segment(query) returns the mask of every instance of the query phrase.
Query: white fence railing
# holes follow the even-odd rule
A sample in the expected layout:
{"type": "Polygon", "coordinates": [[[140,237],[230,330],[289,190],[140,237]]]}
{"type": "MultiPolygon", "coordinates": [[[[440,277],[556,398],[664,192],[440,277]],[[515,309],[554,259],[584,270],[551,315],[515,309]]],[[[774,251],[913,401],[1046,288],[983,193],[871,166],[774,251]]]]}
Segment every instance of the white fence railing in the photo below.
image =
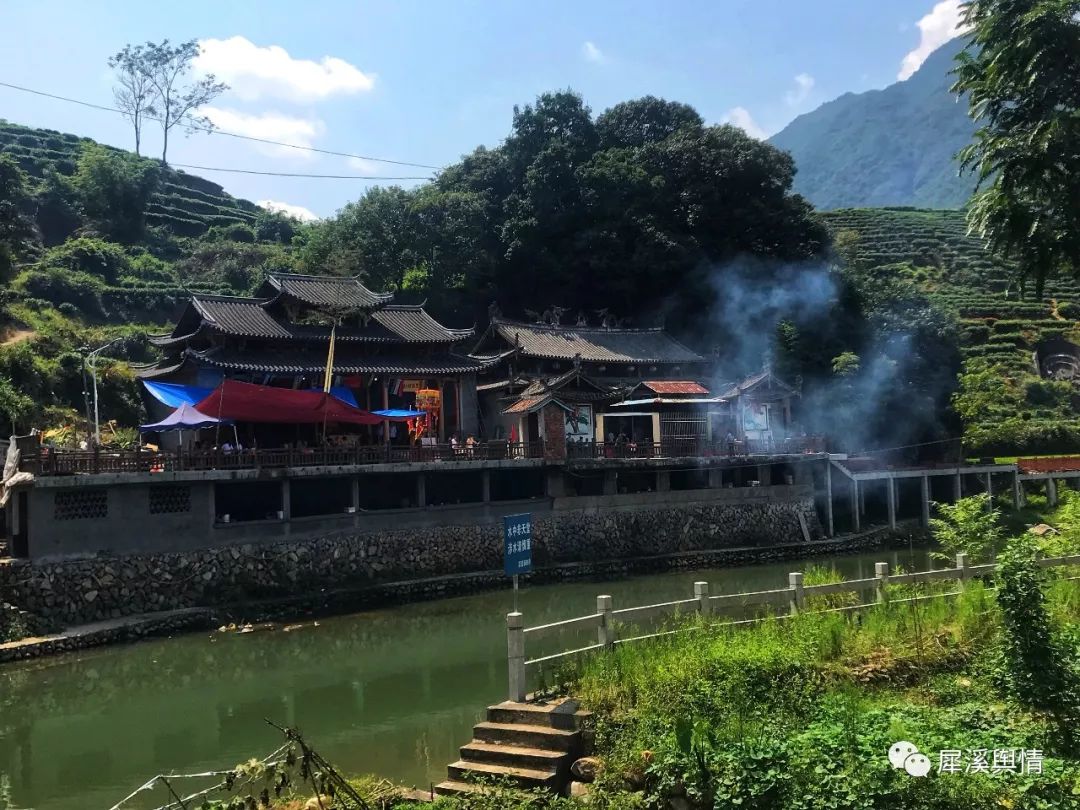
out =
{"type": "MultiPolygon", "coordinates": [[[[667,631],[617,638],[618,625],[631,625],[680,613],[698,613],[707,617],[718,610],[752,606],[786,608],[786,612],[771,614],[777,618],[786,618],[804,612],[807,598],[834,594],[875,590],[875,604],[888,602],[887,588],[891,585],[922,583],[943,580],[956,580],[963,586],[964,580],[993,574],[997,564],[968,565],[966,553],[956,554],[955,567],[913,573],[891,574],[888,562],[875,563],[875,577],[817,585],[805,586],[803,572],[790,572],[787,587],[746,593],[711,595],[708,581],[694,582],[694,597],[653,604],[614,609],[612,595],[597,595],[595,613],[526,628],[522,612],[511,612],[506,616],[510,701],[522,701],[526,698],[527,669],[569,657],[678,632],[667,631]],[[590,630],[596,628],[596,643],[533,658],[526,658],[526,642],[568,630],[590,630]]],[[[1040,565],[1045,568],[1080,564],[1080,555],[1040,559],[1040,565]]],[[[725,625],[745,624],[760,621],[759,617],[718,623],[725,625]]],[[[896,601],[913,601],[938,597],[940,593],[896,601]]],[[[854,610],[868,605],[852,605],[839,610],[854,610]]]]}

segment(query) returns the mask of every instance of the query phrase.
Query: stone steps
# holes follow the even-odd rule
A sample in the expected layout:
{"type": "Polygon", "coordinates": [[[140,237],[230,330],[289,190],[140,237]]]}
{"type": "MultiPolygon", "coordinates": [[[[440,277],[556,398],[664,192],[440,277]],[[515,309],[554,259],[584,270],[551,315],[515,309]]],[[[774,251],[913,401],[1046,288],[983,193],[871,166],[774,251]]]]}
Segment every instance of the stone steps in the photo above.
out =
{"type": "Polygon", "coordinates": [[[569,783],[571,763],[583,752],[581,726],[592,715],[578,709],[576,701],[565,700],[544,704],[505,702],[487,708],[487,720],[474,726],[474,739],[460,748],[461,759],[448,766],[448,779],[434,787],[435,795],[449,795],[481,792],[489,788],[484,782],[494,782],[522,789],[542,789],[557,793],[564,792],[569,783]]]}

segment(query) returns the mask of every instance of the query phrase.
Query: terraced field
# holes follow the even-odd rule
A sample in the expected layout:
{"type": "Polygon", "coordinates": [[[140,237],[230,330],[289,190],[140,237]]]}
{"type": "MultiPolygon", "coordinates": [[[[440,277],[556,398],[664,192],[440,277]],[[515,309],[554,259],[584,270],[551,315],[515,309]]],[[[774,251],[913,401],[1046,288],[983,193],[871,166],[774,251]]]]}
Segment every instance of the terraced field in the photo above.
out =
{"type": "MultiPolygon", "coordinates": [[[[232,197],[218,185],[205,179],[167,168],[160,188],[149,205],[147,220],[149,224],[165,228],[177,236],[199,236],[215,225],[252,224],[259,208],[249,201],[232,197]]],[[[93,141],[70,134],[49,130],[24,127],[0,119],[0,152],[11,155],[28,175],[39,180],[49,168],[67,176],[74,173],[81,145],[93,141]]]]}
{"type": "Polygon", "coordinates": [[[1080,433],[1076,410],[1067,397],[1049,396],[1040,381],[1033,354],[1038,342],[1054,336],[1080,343],[1080,286],[1075,279],[1061,279],[1048,284],[1041,299],[1035,299],[1030,289],[1024,296],[1017,285],[1012,268],[989,255],[979,238],[968,236],[963,212],[955,210],[924,210],[905,208],[845,209],[822,214],[842,251],[864,272],[898,274],[912,279],[932,297],[954,311],[961,329],[961,348],[967,369],[975,358],[984,358],[998,368],[1002,375],[1023,394],[1023,400],[1011,412],[988,415],[982,426],[1014,418],[1024,421],[1023,429],[1011,431],[1019,437],[1060,432],[1067,427],[1080,433]]]}

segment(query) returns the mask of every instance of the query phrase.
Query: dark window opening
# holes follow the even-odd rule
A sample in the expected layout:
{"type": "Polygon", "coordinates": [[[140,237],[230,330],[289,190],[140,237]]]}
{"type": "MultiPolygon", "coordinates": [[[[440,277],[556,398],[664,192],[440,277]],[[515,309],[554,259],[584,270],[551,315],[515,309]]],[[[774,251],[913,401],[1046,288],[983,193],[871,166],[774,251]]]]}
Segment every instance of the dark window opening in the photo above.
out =
{"type": "Polygon", "coordinates": [[[435,506],[464,503],[476,503],[482,501],[482,483],[481,472],[465,472],[461,473],[427,473],[426,478],[426,505],[435,506]]]}
{"type": "Polygon", "coordinates": [[[303,517],[340,514],[345,513],[352,504],[352,492],[351,479],[342,477],[333,478],[297,478],[290,481],[290,512],[292,517],[303,517]]]}
{"type": "Polygon", "coordinates": [[[215,511],[217,521],[230,523],[280,519],[283,510],[282,485],[278,480],[270,482],[243,482],[215,484],[215,511]]]}

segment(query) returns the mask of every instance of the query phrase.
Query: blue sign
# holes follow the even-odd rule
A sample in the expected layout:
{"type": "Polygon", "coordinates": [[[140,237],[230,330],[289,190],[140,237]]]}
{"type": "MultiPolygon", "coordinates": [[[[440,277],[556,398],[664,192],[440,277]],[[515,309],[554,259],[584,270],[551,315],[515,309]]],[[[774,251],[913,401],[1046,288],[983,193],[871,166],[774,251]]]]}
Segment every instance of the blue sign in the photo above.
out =
{"type": "Polygon", "coordinates": [[[509,576],[527,573],[531,572],[532,556],[532,533],[531,514],[508,515],[504,517],[504,573],[509,576]]]}

